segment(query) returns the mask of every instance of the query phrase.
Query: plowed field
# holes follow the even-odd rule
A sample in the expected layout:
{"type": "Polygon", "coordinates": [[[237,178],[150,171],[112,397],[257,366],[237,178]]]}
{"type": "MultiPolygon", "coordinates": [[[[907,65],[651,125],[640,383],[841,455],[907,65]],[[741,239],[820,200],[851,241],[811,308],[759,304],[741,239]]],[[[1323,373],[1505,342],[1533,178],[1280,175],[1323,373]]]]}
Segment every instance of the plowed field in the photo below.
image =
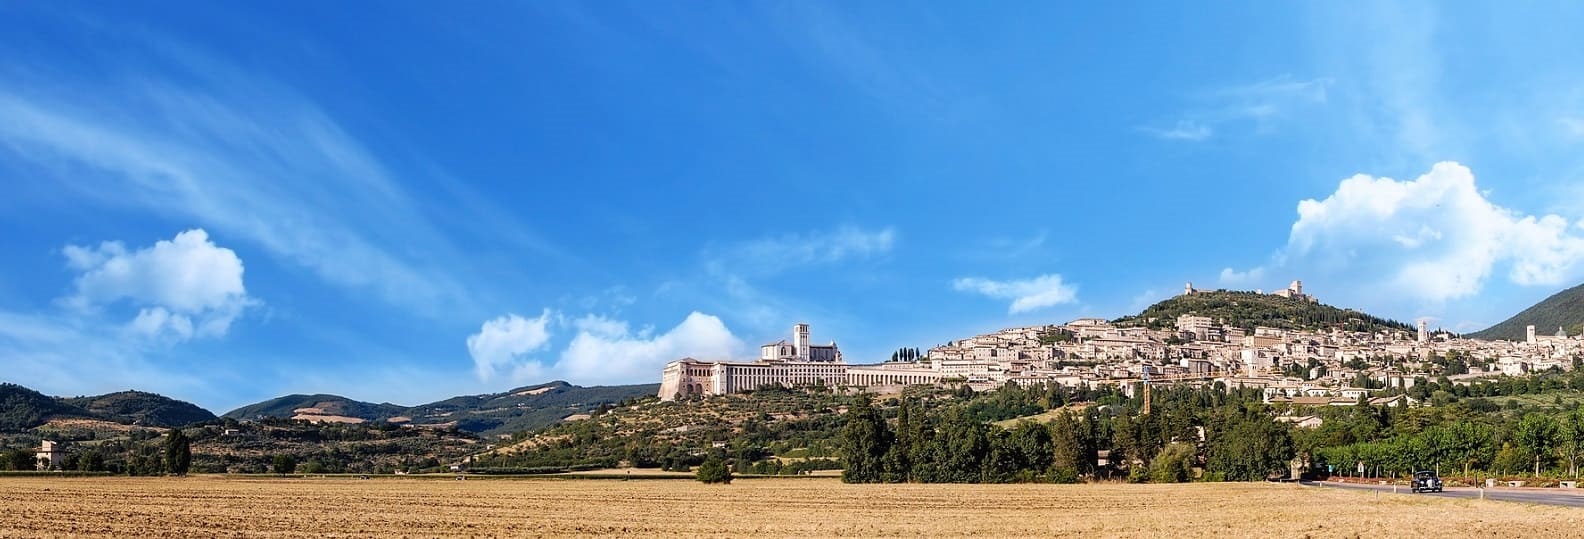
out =
{"type": "Polygon", "coordinates": [[[1433,525],[1432,536],[1575,537],[1584,527],[1584,511],[1498,502],[1434,499],[1271,484],[1103,485],[845,485],[833,479],[740,479],[731,485],[709,486],[686,480],[619,480],[247,479],[211,477],[169,478],[16,478],[0,478],[0,537],[376,537],[755,536],[895,536],[940,535],[1094,537],[1392,537],[1433,525]]]}

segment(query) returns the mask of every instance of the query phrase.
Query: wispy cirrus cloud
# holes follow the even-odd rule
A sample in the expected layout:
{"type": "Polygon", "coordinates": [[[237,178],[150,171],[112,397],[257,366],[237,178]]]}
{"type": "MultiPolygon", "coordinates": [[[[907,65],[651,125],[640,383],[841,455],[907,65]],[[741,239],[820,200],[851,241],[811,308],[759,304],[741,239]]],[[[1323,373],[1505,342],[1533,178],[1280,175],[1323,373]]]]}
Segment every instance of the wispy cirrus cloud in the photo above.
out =
{"type": "Polygon", "coordinates": [[[1194,142],[1207,140],[1224,129],[1240,124],[1250,125],[1255,133],[1273,131],[1279,123],[1304,109],[1326,104],[1328,100],[1328,89],[1332,82],[1329,78],[1300,80],[1285,75],[1252,83],[1228,86],[1204,92],[1192,98],[1193,103],[1168,127],[1142,125],[1139,131],[1166,140],[1194,142]]]}
{"type": "Polygon", "coordinates": [[[828,230],[794,233],[757,239],[727,246],[723,249],[713,250],[707,255],[709,265],[723,268],[728,267],[735,268],[744,273],[761,274],[774,274],[796,268],[831,264],[845,261],[866,259],[885,255],[891,251],[898,235],[892,227],[869,229],[847,225],[828,230]]]}

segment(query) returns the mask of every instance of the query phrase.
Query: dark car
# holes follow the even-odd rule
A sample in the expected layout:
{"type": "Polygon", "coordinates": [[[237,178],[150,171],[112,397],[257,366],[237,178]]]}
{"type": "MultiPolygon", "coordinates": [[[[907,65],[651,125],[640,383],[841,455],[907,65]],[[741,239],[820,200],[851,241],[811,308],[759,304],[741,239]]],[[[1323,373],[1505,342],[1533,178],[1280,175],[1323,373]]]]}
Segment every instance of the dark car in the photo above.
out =
{"type": "Polygon", "coordinates": [[[1435,471],[1421,471],[1414,474],[1410,485],[1413,492],[1417,493],[1422,492],[1441,492],[1443,487],[1442,482],[1435,471]]]}

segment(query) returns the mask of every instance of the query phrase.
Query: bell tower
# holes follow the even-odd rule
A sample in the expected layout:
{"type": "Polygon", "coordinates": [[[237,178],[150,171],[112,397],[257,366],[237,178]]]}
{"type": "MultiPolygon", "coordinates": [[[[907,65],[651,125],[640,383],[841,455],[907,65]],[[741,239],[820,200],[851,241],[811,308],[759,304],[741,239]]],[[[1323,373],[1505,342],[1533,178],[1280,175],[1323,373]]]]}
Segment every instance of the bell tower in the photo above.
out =
{"type": "Polygon", "coordinates": [[[806,323],[798,323],[793,327],[795,354],[798,361],[808,362],[810,355],[809,342],[810,334],[809,325],[806,323]]]}

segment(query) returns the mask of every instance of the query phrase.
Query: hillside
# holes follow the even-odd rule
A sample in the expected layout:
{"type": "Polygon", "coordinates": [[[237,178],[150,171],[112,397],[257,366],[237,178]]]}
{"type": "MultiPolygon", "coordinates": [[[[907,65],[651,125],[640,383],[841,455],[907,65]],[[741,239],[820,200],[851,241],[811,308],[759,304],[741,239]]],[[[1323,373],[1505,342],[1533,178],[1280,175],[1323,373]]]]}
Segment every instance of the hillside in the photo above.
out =
{"type": "Polygon", "coordinates": [[[1340,327],[1347,331],[1374,332],[1384,330],[1415,331],[1409,324],[1370,315],[1354,310],[1253,292],[1233,291],[1209,291],[1173,297],[1150,306],[1137,315],[1122,317],[1112,322],[1119,326],[1144,326],[1161,329],[1174,327],[1178,317],[1187,314],[1226,320],[1227,325],[1249,329],[1260,326],[1288,329],[1310,329],[1340,327]]]}
{"type": "Polygon", "coordinates": [[[1502,339],[1516,341],[1526,340],[1527,325],[1536,325],[1537,332],[1542,335],[1553,335],[1558,327],[1565,328],[1569,335],[1576,335],[1584,331],[1584,299],[1584,283],[1553,295],[1504,321],[1481,331],[1466,335],[1472,338],[1492,340],[1502,339]]]}
{"type": "Polygon", "coordinates": [[[98,396],[67,398],[59,399],[63,403],[89,411],[99,418],[117,423],[161,427],[173,427],[208,421],[217,418],[211,412],[188,402],[173,399],[156,394],[138,391],[124,391],[98,396]]]}
{"type": "Polygon", "coordinates": [[[402,415],[407,408],[396,404],[363,402],[336,395],[318,394],[313,395],[293,394],[271,399],[227,412],[222,417],[240,420],[255,420],[265,418],[292,418],[341,422],[359,422],[382,421],[402,415]]]}
{"type": "Polygon", "coordinates": [[[539,429],[559,422],[566,417],[588,414],[623,401],[654,395],[658,392],[658,384],[580,387],[561,381],[524,387],[501,393],[458,397],[414,407],[406,411],[414,424],[454,424],[459,430],[489,435],[539,429]]]}
{"type": "Polygon", "coordinates": [[[255,420],[263,418],[293,418],[351,423],[385,421],[442,427],[453,427],[466,432],[490,435],[537,429],[554,424],[565,418],[595,411],[601,407],[640,397],[654,395],[658,390],[658,384],[583,387],[557,381],[493,394],[459,396],[437,402],[410,407],[387,403],[368,403],[334,395],[289,395],[242,407],[226,413],[223,417],[240,420],[255,420]]]}
{"type": "Polygon", "coordinates": [[[68,417],[87,418],[94,418],[94,414],[88,411],[22,386],[8,383],[0,383],[0,432],[15,432],[33,428],[43,424],[51,419],[68,417]]]}

